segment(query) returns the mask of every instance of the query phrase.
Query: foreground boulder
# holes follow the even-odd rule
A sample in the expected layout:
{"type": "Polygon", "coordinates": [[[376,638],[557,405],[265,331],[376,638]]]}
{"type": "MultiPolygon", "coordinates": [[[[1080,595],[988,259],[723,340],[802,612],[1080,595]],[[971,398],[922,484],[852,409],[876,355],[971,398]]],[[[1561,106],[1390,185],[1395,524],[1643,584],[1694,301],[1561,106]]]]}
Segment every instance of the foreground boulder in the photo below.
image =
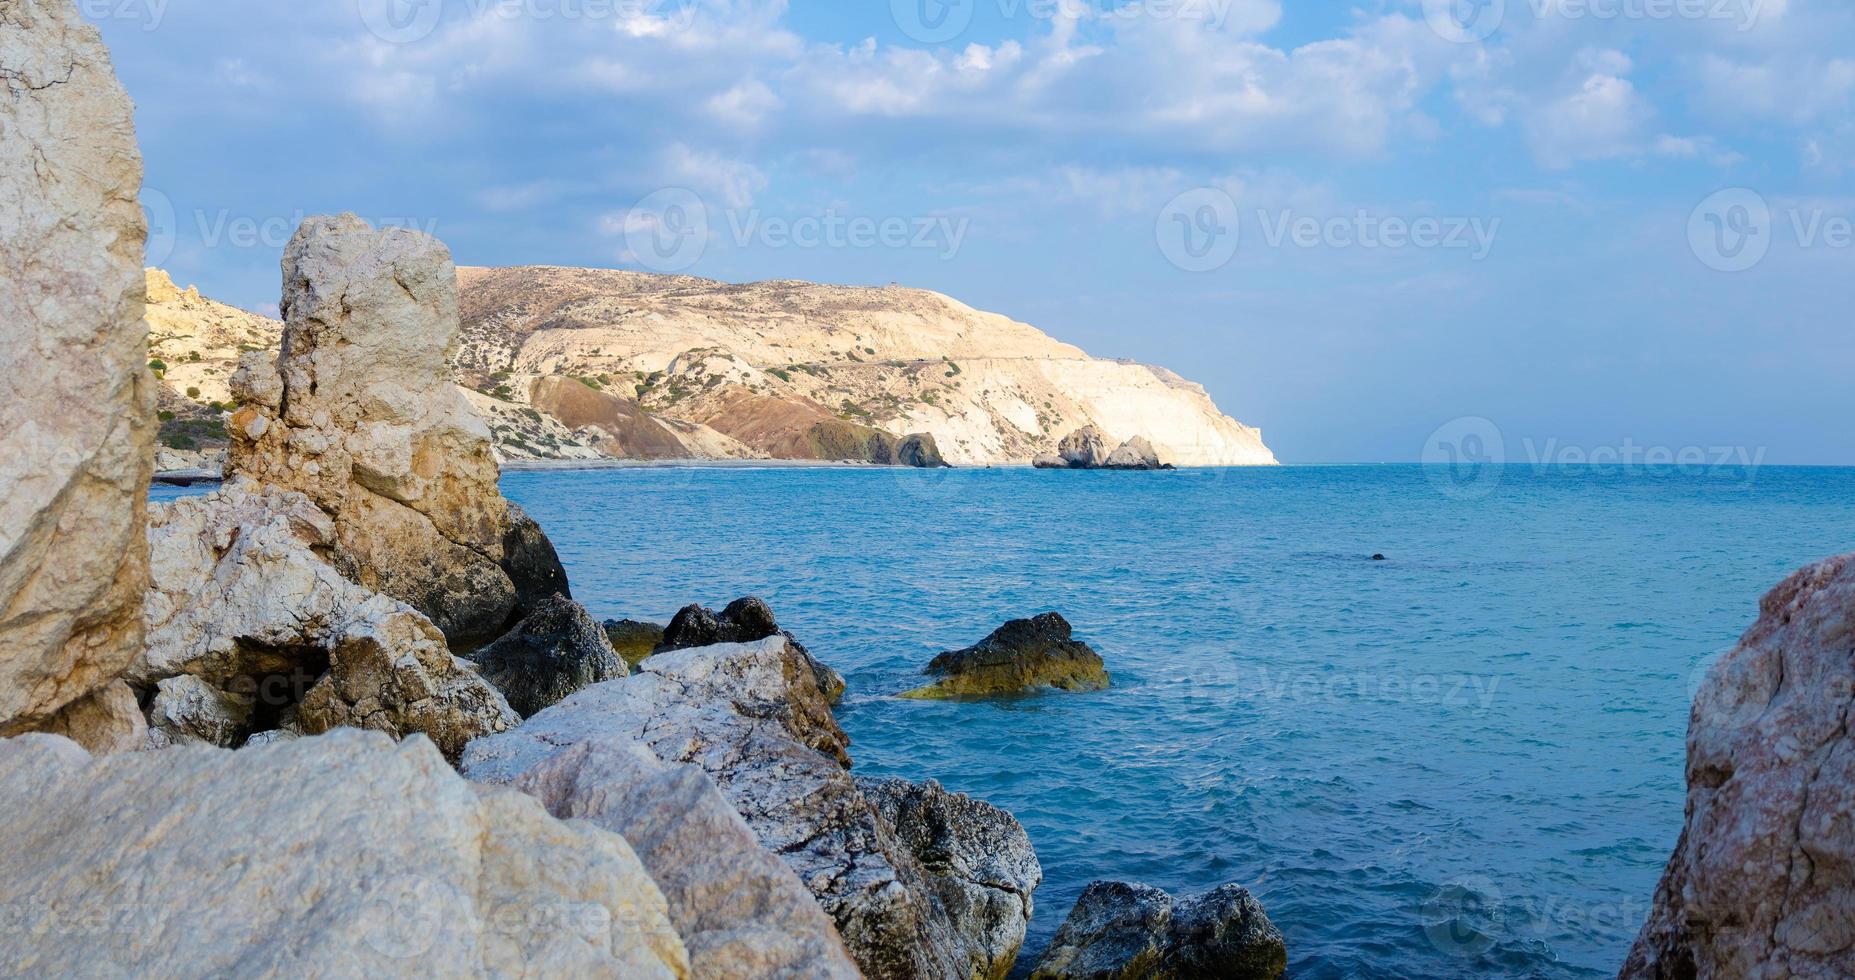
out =
{"type": "Polygon", "coordinates": [[[1051,611],[1031,619],[1011,621],[972,647],[939,654],[923,672],[938,679],[934,683],[905,693],[903,697],[921,699],[976,697],[1029,692],[1044,688],[1072,691],[1103,690],[1111,684],[1101,657],[1089,645],[1073,640],[1071,625],[1060,615],[1051,611]]]}
{"type": "Polygon", "coordinates": [[[671,920],[689,951],[693,976],[707,980],[752,980],[780,976],[851,978],[861,976],[845,950],[832,921],[788,867],[765,849],[699,766],[664,764],[640,742],[614,739],[577,744],[522,772],[513,785],[539,799],[555,816],[583,820],[625,836],[665,896],[671,920]]]}
{"type": "Polygon", "coordinates": [[[1801,570],[1762,598],[1759,620],[1709,672],[1693,703],[1687,739],[1687,823],[1654,896],[1651,912],[1620,974],[1627,979],[1770,977],[1855,977],[1855,745],[1849,724],[1855,698],[1855,555],[1844,555],[1801,570]]]}
{"type": "Polygon", "coordinates": [[[470,655],[484,678],[505,696],[512,708],[524,717],[530,716],[589,686],[628,674],[627,668],[614,651],[602,627],[578,603],[557,594],[546,598],[515,628],[494,643],[470,655]]]}
{"type": "Polygon", "coordinates": [[[0,934],[0,963],[39,976],[154,976],[175,972],[221,976],[501,975],[684,978],[693,974],[663,897],[623,838],[588,824],[555,820],[530,798],[506,789],[475,786],[457,777],[428,742],[416,738],[397,746],[379,735],[345,732],[234,753],[200,746],[94,760],[68,740],[36,734],[0,743],[0,807],[34,816],[0,830],[0,873],[19,918],[0,934]]]}
{"type": "Polygon", "coordinates": [[[147,227],[137,198],[143,173],[132,122],[133,107],[117,80],[97,29],[86,23],[70,0],[9,0],[0,10],[0,736],[44,727],[80,735],[119,728],[118,699],[105,692],[142,647],[141,598],[147,582],[147,553],[141,529],[154,452],[154,380],[147,370],[142,263],[147,227]],[[66,710],[85,717],[61,721],[66,710]]]}
{"type": "Polygon", "coordinates": [[[350,582],[322,557],[336,545],[333,521],[301,494],[267,490],[240,479],[210,495],[185,498],[151,508],[148,532],[154,584],[146,597],[148,649],[129,671],[129,679],[151,695],[166,680],[187,676],[229,696],[255,698],[252,709],[226,738],[219,735],[225,712],[213,708],[211,728],[198,730],[185,720],[215,703],[191,682],[171,696],[170,733],[191,737],[209,730],[213,744],[234,745],[246,734],[287,725],[310,734],[345,725],[381,730],[396,736],[425,733],[452,759],[471,738],[511,728],[521,720],[500,695],[463,662],[451,655],[436,625],[410,607],[350,582]]]}
{"type": "Polygon", "coordinates": [[[1011,813],[962,794],[950,793],[932,779],[919,785],[898,779],[876,780],[857,779],[857,785],[871,805],[920,863],[956,931],[955,944],[967,954],[973,980],[1004,980],[1018,958],[1033,910],[1032,894],[1042,881],[1042,869],[1026,832],[1011,813]]]}
{"type": "Polygon", "coordinates": [[[352,215],[308,219],[283,254],[283,350],[273,365],[262,353],[243,358],[231,390],[241,406],[232,419],[227,472],[303,493],[335,520],[333,561],[350,580],[414,606],[456,643],[492,639],[526,615],[524,604],[565,585],[565,576],[549,548],[532,539],[540,532],[510,511],[497,486],[499,472],[488,427],[449,380],[447,359],[459,340],[455,271],[447,248],[430,236],[403,229],[376,230],[352,215]]]}
{"type": "Polygon", "coordinates": [[[461,767],[473,779],[514,784],[572,747],[619,739],[641,740],[665,763],[694,763],[708,775],[765,848],[781,857],[832,918],[848,952],[870,978],[969,978],[976,958],[959,937],[984,933],[955,920],[956,911],[943,904],[920,861],[858,789],[849,773],[848,739],[835,723],[817,662],[783,635],[750,643],[703,647],[652,656],[632,677],[591,687],[538,714],[510,733],[470,744],[461,767]]]}
{"type": "Polygon", "coordinates": [[[1088,886],[1031,973],[1032,980],[1074,980],[1111,977],[1117,980],[1194,980],[1199,977],[1226,980],[1275,980],[1287,970],[1285,938],[1267,917],[1260,903],[1245,889],[1231,884],[1181,902],[1150,886],[1112,881],[1097,881],[1088,886]]]}

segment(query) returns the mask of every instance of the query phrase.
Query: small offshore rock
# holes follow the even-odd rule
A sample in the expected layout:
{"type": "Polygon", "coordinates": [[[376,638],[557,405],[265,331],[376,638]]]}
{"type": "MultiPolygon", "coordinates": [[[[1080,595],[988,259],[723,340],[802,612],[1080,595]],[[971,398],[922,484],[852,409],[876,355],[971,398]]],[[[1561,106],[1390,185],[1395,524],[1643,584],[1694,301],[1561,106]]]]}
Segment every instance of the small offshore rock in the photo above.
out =
{"type": "Polygon", "coordinates": [[[1112,470],[1137,470],[1146,471],[1170,469],[1169,465],[1162,463],[1150,441],[1142,436],[1135,436],[1124,443],[1110,454],[1101,467],[1112,470]]]}
{"type": "Polygon", "coordinates": [[[615,652],[633,670],[662,644],[665,632],[664,627],[656,624],[626,619],[622,620],[608,620],[602,625],[615,652]]]}
{"type": "Polygon", "coordinates": [[[1118,980],[1196,980],[1203,977],[1224,980],[1275,980],[1284,974],[1287,963],[1285,939],[1247,889],[1230,883],[1203,895],[1179,901],[1151,886],[1115,881],[1091,882],[1030,974],[1032,980],[1081,980],[1085,978],[1114,978],[1118,980]]]}
{"type": "Polygon", "coordinates": [[[943,458],[936,439],[931,433],[918,433],[909,435],[901,439],[896,448],[895,461],[897,465],[919,468],[950,468],[950,464],[943,458]]]}
{"type": "Polygon", "coordinates": [[[1051,611],[1030,619],[1011,621],[974,646],[940,654],[923,671],[938,681],[905,693],[903,697],[919,699],[957,698],[1022,693],[1047,688],[1069,691],[1105,690],[1111,683],[1100,655],[1090,647],[1072,638],[1072,627],[1061,615],[1051,611]]]}
{"type": "Polygon", "coordinates": [[[1044,469],[1070,469],[1068,462],[1060,456],[1053,454],[1042,454],[1035,457],[1032,462],[1033,468],[1044,469]]]}
{"type": "Polygon", "coordinates": [[[557,593],[543,598],[528,617],[501,638],[471,655],[482,677],[503,694],[510,706],[524,719],[589,686],[629,674],[600,625],[579,604],[557,593]]]}
{"type": "Polygon", "coordinates": [[[1373,555],[1371,560],[1375,562],[1379,562],[1388,561],[1387,556],[1381,553],[1373,555]]]}
{"type": "Polygon", "coordinates": [[[1106,436],[1100,428],[1090,425],[1072,432],[1059,443],[1057,454],[1070,469],[1093,469],[1102,467],[1107,463],[1109,456],[1106,436]]]}

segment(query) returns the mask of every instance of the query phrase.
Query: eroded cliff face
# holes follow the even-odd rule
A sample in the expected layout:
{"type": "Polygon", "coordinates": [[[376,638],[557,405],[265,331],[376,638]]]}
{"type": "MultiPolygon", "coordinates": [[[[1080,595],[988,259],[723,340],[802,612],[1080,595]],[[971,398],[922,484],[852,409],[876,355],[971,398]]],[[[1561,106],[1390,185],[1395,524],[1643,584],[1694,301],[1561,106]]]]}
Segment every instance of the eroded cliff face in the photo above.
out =
{"type": "Polygon", "coordinates": [[[147,229],[137,198],[143,171],[132,123],[132,105],[116,79],[99,35],[67,0],[0,0],[0,736],[60,723],[60,712],[104,710],[121,700],[102,694],[142,648],[141,600],[148,578],[144,501],[153,461],[153,381],[145,365],[142,259],[147,229]]]}
{"type": "Polygon", "coordinates": [[[1257,431],[1221,414],[1203,389],[1162,368],[1094,358],[1029,326],[923,290],[899,287],[857,288],[784,281],[733,285],[686,277],[551,267],[459,270],[464,339],[454,363],[461,383],[488,391],[504,385],[518,400],[533,378],[564,375],[637,400],[654,416],[720,433],[756,453],[786,458],[817,458],[809,431],[823,418],[897,434],[931,433],[948,461],[958,464],[1023,463],[1052,450],[1065,433],[1094,424],[1117,444],[1136,436],[1148,437],[1165,461],[1179,465],[1262,465],[1276,462],[1257,431]]]}
{"type": "Polygon", "coordinates": [[[1620,975],[1627,980],[1675,980],[1760,977],[1835,978],[1855,976],[1855,736],[1849,725],[1855,709],[1855,555],[1845,555],[1805,568],[1763,597],[1758,621],[1710,671],[1693,704],[1688,735],[1686,824],[1654,897],[1653,909],[1620,975]]]}

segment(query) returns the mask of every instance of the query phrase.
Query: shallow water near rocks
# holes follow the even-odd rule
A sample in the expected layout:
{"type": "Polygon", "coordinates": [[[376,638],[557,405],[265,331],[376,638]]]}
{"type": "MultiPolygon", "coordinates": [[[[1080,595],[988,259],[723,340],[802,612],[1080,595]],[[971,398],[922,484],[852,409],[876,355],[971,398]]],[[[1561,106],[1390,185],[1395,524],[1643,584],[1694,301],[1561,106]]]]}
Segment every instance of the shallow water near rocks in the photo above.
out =
{"type": "Polygon", "coordinates": [[[508,473],[502,485],[548,530],[569,569],[575,595],[599,617],[665,620],[681,605],[759,594],[816,655],[845,673],[851,689],[839,713],[860,773],[935,779],[1011,810],[1026,826],[1047,872],[1020,972],[1035,958],[1089,880],[1118,876],[1189,894],[1232,880],[1253,889],[1289,940],[1291,977],[1615,976],[1683,820],[1682,760],[1688,702],[1705,664],[1753,622],[1758,597],[1800,565],[1855,547],[1855,469],[1705,471],[1507,468],[1496,481],[1457,485],[1415,465],[1133,473],[839,469],[652,469],[508,473]],[[955,704],[896,700],[935,652],[972,644],[1007,619],[1056,609],[1106,658],[1114,689],[955,704]]]}

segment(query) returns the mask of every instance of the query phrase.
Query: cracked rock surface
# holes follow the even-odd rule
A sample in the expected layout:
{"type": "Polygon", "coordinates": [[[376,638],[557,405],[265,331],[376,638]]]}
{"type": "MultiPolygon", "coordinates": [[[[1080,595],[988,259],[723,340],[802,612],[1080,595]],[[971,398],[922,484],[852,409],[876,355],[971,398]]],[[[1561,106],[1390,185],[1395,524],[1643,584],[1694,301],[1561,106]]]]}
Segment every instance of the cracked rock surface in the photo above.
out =
{"type": "Polygon", "coordinates": [[[1855,555],[1845,555],[1802,569],[1762,598],[1759,617],[1737,646],[1713,665],[1693,703],[1688,734],[1686,823],[1657,890],[1650,915],[1621,972],[1625,979],[1788,977],[1822,980],[1855,976],[1855,738],[1851,738],[1850,716],[1855,707],[1855,555]]]}

